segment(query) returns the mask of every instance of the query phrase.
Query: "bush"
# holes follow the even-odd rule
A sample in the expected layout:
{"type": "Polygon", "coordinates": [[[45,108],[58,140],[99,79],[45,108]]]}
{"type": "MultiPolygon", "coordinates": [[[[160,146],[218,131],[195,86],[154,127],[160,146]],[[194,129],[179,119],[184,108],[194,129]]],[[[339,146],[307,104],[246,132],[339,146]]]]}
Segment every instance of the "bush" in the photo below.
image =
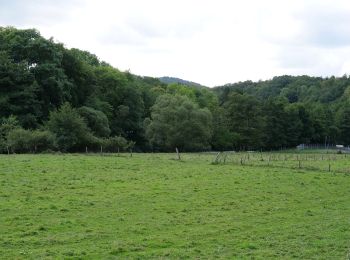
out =
{"type": "Polygon", "coordinates": [[[109,127],[109,124],[107,116],[102,112],[89,107],[84,106],[82,107],[81,107],[77,110],[81,117],[83,117],[86,121],[87,125],[92,132],[95,136],[104,137],[108,137],[111,131],[109,127]]]}
{"type": "Polygon", "coordinates": [[[31,152],[39,152],[47,150],[54,149],[55,147],[55,136],[51,132],[47,131],[43,131],[37,130],[33,131],[29,130],[26,130],[22,128],[17,128],[12,130],[8,133],[7,138],[6,145],[14,152],[20,153],[31,152]]]}
{"type": "Polygon", "coordinates": [[[47,126],[50,131],[56,135],[57,144],[60,150],[65,151],[71,150],[75,150],[86,146],[94,138],[90,132],[83,118],[79,114],[76,109],[72,108],[69,103],[65,103],[59,110],[51,113],[47,126]]]}
{"type": "Polygon", "coordinates": [[[8,133],[7,138],[7,144],[13,152],[21,152],[19,153],[31,151],[30,150],[31,148],[30,144],[31,140],[31,132],[22,128],[19,128],[12,130],[8,133]]]}
{"type": "Polygon", "coordinates": [[[54,150],[56,147],[56,139],[55,135],[51,132],[46,130],[44,131],[36,130],[31,132],[30,146],[33,147],[35,152],[41,152],[49,150],[54,150]]]}
{"type": "Polygon", "coordinates": [[[119,136],[115,136],[105,139],[103,139],[103,143],[102,144],[105,150],[106,151],[111,152],[115,152],[124,151],[133,147],[134,143],[135,142],[129,142],[123,137],[119,136]]]}
{"type": "Polygon", "coordinates": [[[0,137],[0,153],[4,153],[7,149],[7,147],[6,140],[4,138],[0,137]]]}

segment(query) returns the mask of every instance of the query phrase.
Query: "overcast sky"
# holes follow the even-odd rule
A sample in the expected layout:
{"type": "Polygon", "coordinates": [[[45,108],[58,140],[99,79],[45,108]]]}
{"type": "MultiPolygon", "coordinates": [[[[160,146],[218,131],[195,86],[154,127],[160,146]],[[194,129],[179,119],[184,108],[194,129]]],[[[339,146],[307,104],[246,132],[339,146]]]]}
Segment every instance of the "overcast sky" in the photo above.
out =
{"type": "Polygon", "coordinates": [[[20,28],[36,28],[46,37],[53,37],[56,41],[64,43],[66,47],[83,49],[95,54],[101,59],[122,70],[129,70],[134,74],[157,77],[162,76],[174,76],[212,86],[238,81],[268,79],[278,75],[289,74],[293,75],[340,76],[350,73],[350,0],[218,0],[214,1],[196,0],[123,0],[54,0],[0,0],[0,26],[14,26],[20,28]]]}

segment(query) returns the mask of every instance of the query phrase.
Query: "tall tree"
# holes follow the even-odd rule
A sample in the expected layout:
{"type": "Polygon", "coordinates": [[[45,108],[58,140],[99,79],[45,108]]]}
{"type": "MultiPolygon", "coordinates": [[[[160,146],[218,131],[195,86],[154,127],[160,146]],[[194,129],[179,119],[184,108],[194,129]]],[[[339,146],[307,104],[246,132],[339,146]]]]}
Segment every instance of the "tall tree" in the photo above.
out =
{"type": "Polygon", "coordinates": [[[151,119],[147,119],[145,122],[146,126],[146,134],[152,145],[156,149],[167,151],[174,150],[176,146],[179,150],[189,151],[196,151],[208,149],[210,148],[209,143],[212,133],[212,116],[208,109],[201,109],[186,97],[177,95],[176,96],[164,95],[158,98],[155,104],[152,108],[151,119]]]}
{"type": "Polygon", "coordinates": [[[264,122],[263,117],[261,111],[261,105],[259,101],[252,96],[238,93],[234,91],[230,96],[224,105],[226,115],[228,122],[228,130],[232,133],[236,140],[233,140],[234,146],[238,149],[253,149],[260,148],[263,144],[263,132],[264,122]]]}

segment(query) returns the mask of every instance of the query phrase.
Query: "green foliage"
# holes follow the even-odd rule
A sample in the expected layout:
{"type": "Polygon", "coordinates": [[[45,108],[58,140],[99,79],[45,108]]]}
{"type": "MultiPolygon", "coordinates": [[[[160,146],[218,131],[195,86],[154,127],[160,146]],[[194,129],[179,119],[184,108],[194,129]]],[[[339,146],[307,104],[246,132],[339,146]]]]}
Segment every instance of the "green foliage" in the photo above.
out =
{"type": "Polygon", "coordinates": [[[34,147],[34,151],[37,152],[39,152],[49,150],[56,149],[56,137],[52,132],[45,130],[33,130],[35,131],[31,131],[31,147],[34,147]]]}
{"type": "Polygon", "coordinates": [[[83,106],[85,107],[79,107],[78,112],[82,118],[84,118],[87,124],[91,131],[95,136],[102,137],[108,137],[111,131],[109,127],[109,124],[107,116],[102,112],[89,107],[83,106]]]}
{"type": "Polygon", "coordinates": [[[55,137],[52,133],[48,131],[34,130],[35,131],[30,130],[26,130],[22,128],[15,128],[9,132],[6,138],[6,145],[10,148],[12,152],[40,152],[53,149],[55,148],[55,137]]]}
{"type": "Polygon", "coordinates": [[[31,131],[20,128],[18,128],[9,132],[7,136],[7,144],[11,149],[14,152],[26,152],[30,151],[32,147],[31,146],[31,131]]]}
{"type": "MultiPolygon", "coordinates": [[[[292,147],[300,143],[323,143],[326,139],[328,143],[350,145],[347,135],[347,113],[344,109],[350,100],[350,80],[349,76],[324,78],[304,76],[279,76],[268,80],[256,82],[248,81],[229,84],[211,89],[174,78],[162,78],[164,84],[158,78],[135,76],[128,71],[123,72],[98,59],[96,55],[77,49],[69,49],[51,39],[44,39],[35,29],[23,30],[10,27],[0,27],[0,119],[16,116],[19,126],[25,129],[39,129],[46,125],[51,113],[55,113],[65,103],[78,110],[81,119],[73,120],[81,127],[71,135],[62,129],[50,130],[58,134],[59,149],[73,151],[83,150],[87,145],[97,148],[105,137],[118,136],[137,143],[136,150],[149,151],[152,147],[163,150],[172,150],[175,143],[189,150],[206,149],[211,145],[215,150],[240,149],[276,149],[282,147],[292,147]],[[193,111],[201,110],[205,115],[213,114],[212,123],[201,123],[198,131],[189,118],[178,117],[184,122],[172,122],[168,127],[181,124],[182,132],[174,126],[173,132],[184,133],[195,140],[188,148],[181,136],[173,135],[173,141],[152,131],[156,124],[146,129],[144,122],[148,122],[147,118],[152,118],[152,107],[157,107],[156,102],[162,95],[182,96],[196,107],[193,111]],[[196,131],[200,132],[198,139],[196,131]]],[[[1,136],[0,143],[4,146],[6,134],[1,136]]],[[[173,109],[165,104],[162,109],[171,111],[173,109]]],[[[209,117],[195,115],[205,118],[201,121],[207,121],[209,117]]]]}
{"type": "Polygon", "coordinates": [[[94,141],[93,137],[89,131],[87,126],[83,118],[79,115],[78,111],[70,106],[69,103],[65,103],[58,111],[51,112],[49,120],[47,123],[47,127],[50,131],[56,135],[57,143],[58,147],[63,151],[70,151],[76,149],[80,147],[85,147],[89,143],[94,141]]]}
{"type": "Polygon", "coordinates": [[[151,119],[145,121],[146,127],[146,134],[154,149],[169,150],[174,150],[176,146],[181,150],[187,151],[202,150],[209,149],[209,143],[212,133],[212,116],[208,109],[200,109],[186,97],[180,96],[163,95],[158,98],[152,109],[151,119]]]}
{"type": "Polygon", "coordinates": [[[6,138],[6,137],[10,131],[20,127],[19,123],[16,117],[12,115],[7,118],[3,118],[1,121],[0,128],[0,137],[2,138],[6,138]]]}
{"type": "Polygon", "coordinates": [[[229,125],[229,119],[225,116],[225,112],[224,108],[220,107],[213,112],[213,134],[211,142],[212,148],[215,150],[233,150],[234,148],[234,140],[237,140],[238,136],[233,133],[230,132],[228,127],[229,125]]]}
{"type": "Polygon", "coordinates": [[[39,87],[28,67],[28,64],[24,61],[16,62],[0,49],[0,117],[7,117],[11,115],[16,115],[21,124],[25,126],[35,127],[38,123],[36,118],[41,116],[39,96],[39,87]]]}
{"type": "Polygon", "coordinates": [[[348,144],[350,144],[350,104],[344,104],[344,106],[338,111],[337,118],[337,127],[339,130],[339,139],[343,141],[343,143],[348,144]]]}
{"type": "Polygon", "coordinates": [[[228,124],[228,130],[232,133],[235,138],[232,140],[233,146],[237,149],[256,149],[262,146],[263,142],[262,140],[264,132],[263,131],[264,122],[263,120],[263,116],[261,112],[261,105],[257,99],[252,96],[239,94],[240,93],[232,93],[224,104],[225,114],[228,124]]]}
{"type": "Polygon", "coordinates": [[[128,149],[132,149],[135,143],[131,141],[132,142],[129,142],[124,138],[120,136],[113,136],[115,137],[110,137],[102,141],[103,146],[106,151],[112,152],[127,151],[128,149]]]}

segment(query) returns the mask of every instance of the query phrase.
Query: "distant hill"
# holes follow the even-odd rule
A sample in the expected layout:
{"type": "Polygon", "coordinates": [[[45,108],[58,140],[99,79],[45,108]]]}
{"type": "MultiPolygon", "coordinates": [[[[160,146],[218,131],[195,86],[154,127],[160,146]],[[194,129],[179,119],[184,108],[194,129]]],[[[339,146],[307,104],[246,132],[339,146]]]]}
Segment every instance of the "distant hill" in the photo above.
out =
{"type": "Polygon", "coordinates": [[[206,87],[200,84],[195,82],[189,81],[174,77],[170,77],[164,76],[166,77],[160,77],[159,79],[162,83],[169,84],[176,83],[184,85],[197,87],[201,88],[206,87]]]}

